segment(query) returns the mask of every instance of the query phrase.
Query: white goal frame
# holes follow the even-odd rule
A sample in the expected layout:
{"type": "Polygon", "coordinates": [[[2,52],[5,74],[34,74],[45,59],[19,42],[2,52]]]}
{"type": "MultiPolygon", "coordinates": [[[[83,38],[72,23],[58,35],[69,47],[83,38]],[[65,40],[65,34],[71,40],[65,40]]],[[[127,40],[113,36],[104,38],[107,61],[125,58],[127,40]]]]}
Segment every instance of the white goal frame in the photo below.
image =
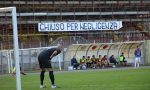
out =
{"type": "Polygon", "coordinates": [[[4,8],[0,8],[0,12],[5,12],[3,13],[8,12],[10,12],[12,17],[12,22],[13,32],[13,36],[14,50],[15,65],[16,67],[16,86],[17,90],[21,90],[21,84],[20,71],[19,58],[19,54],[18,39],[18,35],[17,20],[16,7],[6,7],[4,8]]]}

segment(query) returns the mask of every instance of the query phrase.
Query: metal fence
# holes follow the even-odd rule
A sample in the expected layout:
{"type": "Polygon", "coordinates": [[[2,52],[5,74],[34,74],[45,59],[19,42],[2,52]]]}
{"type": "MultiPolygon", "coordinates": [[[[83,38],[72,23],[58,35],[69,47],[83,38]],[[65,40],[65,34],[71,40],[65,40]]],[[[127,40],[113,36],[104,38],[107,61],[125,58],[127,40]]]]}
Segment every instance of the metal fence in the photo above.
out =
{"type": "Polygon", "coordinates": [[[11,64],[7,61],[9,60],[8,53],[6,50],[2,50],[4,51],[0,51],[0,73],[4,73],[8,72],[8,65],[11,64]]]}
{"type": "MultiPolygon", "coordinates": [[[[19,55],[20,65],[22,69],[23,70],[28,72],[32,71],[31,72],[38,70],[39,70],[39,65],[38,60],[37,58],[39,53],[43,50],[48,48],[52,48],[50,47],[43,47],[41,48],[37,48],[21,49],[19,51],[19,55]]],[[[11,73],[13,68],[15,67],[14,51],[12,50],[1,50],[0,53],[0,74],[2,74],[11,73]]],[[[63,51],[62,53],[52,59],[52,64],[55,70],[56,69],[61,70],[63,67],[63,51]]]]}

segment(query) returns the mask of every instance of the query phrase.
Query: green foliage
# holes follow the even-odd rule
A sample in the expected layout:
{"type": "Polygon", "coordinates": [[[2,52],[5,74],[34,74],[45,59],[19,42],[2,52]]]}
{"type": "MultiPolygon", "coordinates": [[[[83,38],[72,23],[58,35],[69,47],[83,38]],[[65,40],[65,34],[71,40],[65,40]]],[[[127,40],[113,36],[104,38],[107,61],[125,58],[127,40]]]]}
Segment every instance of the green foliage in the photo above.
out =
{"type": "MultiPolygon", "coordinates": [[[[56,89],[59,90],[149,90],[150,88],[150,69],[148,68],[142,68],[140,69],[133,69],[109,70],[100,70],[102,69],[96,70],[91,70],[77,71],[59,72],[55,72],[56,83],[61,87],[56,89]]],[[[41,90],[39,87],[40,82],[39,81],[39,73],[37,74],[38,73],[31,74],[29,73],[28,75],[24,76],[22,76],[22,90],[41,90]]],[[[16,90],[15,79],[15,77],[11,76],[0,76],[0,90],[16,90]]],[[[43,89],[44,90],[52,90],[50,86],[51,85],[50,82],[48,75],[48,73],[46,73],[45,82],[47,88],[43,89]]]]}

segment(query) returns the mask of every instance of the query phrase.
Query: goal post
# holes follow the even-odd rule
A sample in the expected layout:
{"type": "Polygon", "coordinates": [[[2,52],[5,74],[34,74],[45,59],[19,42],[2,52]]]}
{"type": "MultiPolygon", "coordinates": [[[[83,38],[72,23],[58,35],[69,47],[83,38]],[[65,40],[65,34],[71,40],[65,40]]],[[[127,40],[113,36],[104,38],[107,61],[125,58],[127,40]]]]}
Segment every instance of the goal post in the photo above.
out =
{"type": "Polygon", "coordinates": [[[19,57],[19,49],[18,45],[19,47],[18,42],[18,35],[17,20],[16,7],[7,7],[3,8],[0,8],[0,11],[1,13],[6,12],[10,12],[11,15],[9,16],[12,16],[12,21],[13,33],[13,37],[14,51],[15,64],[16,68],[16,86],[17,90],[21,90],[21,83],[20,72],[19,57]]]}

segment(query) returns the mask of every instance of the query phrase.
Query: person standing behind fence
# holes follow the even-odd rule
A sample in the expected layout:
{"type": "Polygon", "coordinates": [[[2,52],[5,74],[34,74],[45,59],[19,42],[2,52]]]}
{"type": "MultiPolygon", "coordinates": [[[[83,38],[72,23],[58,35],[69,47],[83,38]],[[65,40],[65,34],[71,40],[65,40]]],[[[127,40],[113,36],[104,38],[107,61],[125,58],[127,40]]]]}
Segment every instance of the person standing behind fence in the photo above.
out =
{"type": "Polygon", "coordinates": [[[61,53],[61,49],[60,44],[59,46],[55,48],[51,48],[43,51],[39,54],[38,58],[39,64],[41,70],[40,77],[40,88],[44,88],[47,87],[43,84],[45,71],[48,70],[49,74],[49,77],[51,81],[52,86],[50,87],[54,88],[58,87],[55,85],[55,80],[52,67],[51,62],[52,58],[57,55],[61,53]]]}
{"type": "Polygon", "coordinates": [[[137,68],[139,67],[141,56],[141,49],[139,47],[138,45],[134,53],[135,56],[134,67],[137,68]]]}

